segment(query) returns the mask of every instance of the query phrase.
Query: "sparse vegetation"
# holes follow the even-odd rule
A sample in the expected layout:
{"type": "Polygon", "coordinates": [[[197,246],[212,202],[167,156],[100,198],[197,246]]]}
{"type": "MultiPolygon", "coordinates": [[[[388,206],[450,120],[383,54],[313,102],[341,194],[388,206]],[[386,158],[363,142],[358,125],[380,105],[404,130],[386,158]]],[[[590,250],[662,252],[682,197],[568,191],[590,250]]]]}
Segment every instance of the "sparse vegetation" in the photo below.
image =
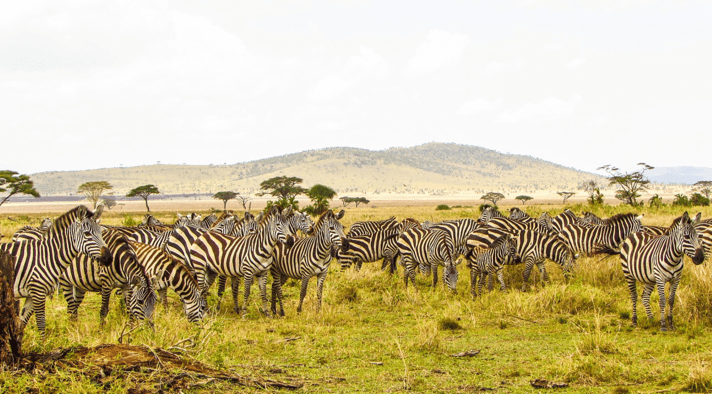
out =
{"type": "Polygon", "coordinates": [[[496,206],[498,201],[499,201],[505,198],[504,194],[497,192],[489,192],[479,198],[486,201],[490,201],[496,206]]]}
{"type": "Polygon", "coordinates": [[[138,196],[144,199],[147,211],[150,212],[150,209],[147,201],[149,196],[153,194],[159,194],[160,192],[157,187],[151,184],[141,186],[133,189],[127,193],[126,197],[134,197],[138,196]]]}
{"type": "Polygon", "coordinates": [[[434,209],[439,210],[450,210],[451,208],[446,204],[440,204],[434,209]]]}
{"type": "Polygon", "coordinates": [[[35,190],[34,183],[27,175],[19,175],[16,171],[2,170],[0,173],[0,193],[8,193],[0,201],[0,206],[5,203],[8,199],[14,195],[21,194],[30,195],[36,198],[40,198],[40,194],[35,190]]]}
{"type": "Polygon", "coordinates": [[[222,192],[215,193],[213,196],[214,199],[218,199],[223,201],[224,202],[224,206],[223,211],[227,211],[226,206],[228,201],[234,199],[238,197],[239,193],[231,191],[220,191],[222,192]]]}
{"type": "Polygon", "coordinates": [[[631,206],[638,206],[637,198],[641,197],[639,193],[646,190],[650,182],[644,175],[644,171],[653,169],[655,168],[644,163],[637,163],[643,169],[630,173],[624,173],[614,166],[606,165],[598,168],[598,170],[604,169],[609,175],[610,185],[615,185],[620,189],[616,191],[616,198],[631,206]]]}
{"type": "Polygon", "coordinates": [[[532,200],[534,198],[529,196],[524,195],[520,195],[520,196],[515,197],[515,199],[521,201],[523,205],[528,201],[532,200]]]}

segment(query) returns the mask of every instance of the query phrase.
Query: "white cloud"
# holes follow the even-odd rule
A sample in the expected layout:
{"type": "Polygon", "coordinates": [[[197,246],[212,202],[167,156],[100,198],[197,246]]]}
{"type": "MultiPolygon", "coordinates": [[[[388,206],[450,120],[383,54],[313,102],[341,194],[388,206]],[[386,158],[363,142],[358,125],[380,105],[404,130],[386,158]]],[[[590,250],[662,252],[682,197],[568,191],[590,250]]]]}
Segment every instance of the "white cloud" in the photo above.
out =
{"type": "Polygon", "coordinates": [[[557,52],[563,49],[564,47],[563,43],[559,42],[551,42],[553,43],[548,43],[544,45],[544,52],[546,53],[550,53],[557,52]]]}
{"type": "Polygon", "coordinates": [[[427,33],[425,42],[417,48],[415,54],[408,62],[404,74],[406,78],[410,79],[429,74],[447,66],[458,63],[462,57],[464,52],[470,41],[467,35],[439,30],[432,30],[427,33]]]}
{"type": "Polygon", "coordinates": [[[347,92],[354,86],[353,82],[346,81],[340,75],[330,75],[318,81],[314,87],[309,90],[307,97],[312,100],[331,100],[347,92]]]}
{"type": "Polygon", "coordinates": [[[566,68],[572,70],[578,69],[586,63],[586,58],[584,57],[578,57],[568,62],[563,66],[566,68]]]}
{"type": "Polygon", "coordinates": [[[485,73],[490,75],[495,74],[505,73],[513,70],[517,70],[522,69],[525,63],[524,60],[518,57],[514,60],[509,62],[498,62],[496,61],[488,63],[485,69],[485,73]]]}
{"type": "Polygon", "coordinates": [[[539,122],[553,121],[565,118],[572,114],[582,98],[579,94],[574,94],[571,99],[567,101],[554,97],[549,97],[540,102],[536,103],[530,102],[515,110],[507,110],[501,113],[498,117],[498,121],[504,123],[539,122]]]}
{"type": "Polygon", "coordinates": [[[491,101],[486,99],[481,98],[477,98],[469,100],[462,104],[456,111],[458,115],[465,116],[482,113],[486,113],[491,112],[500,108],[504,100],[501,97],[491,101]]]}

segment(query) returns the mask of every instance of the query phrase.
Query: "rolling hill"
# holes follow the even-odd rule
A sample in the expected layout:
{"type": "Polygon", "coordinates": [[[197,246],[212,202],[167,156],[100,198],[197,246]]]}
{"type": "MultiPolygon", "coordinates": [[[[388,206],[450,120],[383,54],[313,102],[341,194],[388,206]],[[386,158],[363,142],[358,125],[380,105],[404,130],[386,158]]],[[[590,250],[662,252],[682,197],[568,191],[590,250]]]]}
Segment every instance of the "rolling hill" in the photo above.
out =
{"type": "Polygon", "coordinates": [[[304,187],[319,183],[332,187],[341,195],[366,193],[447,194],[462,192],[482,193],[487,191],[518,192],[552,191],[574,189],[580,182],[595,179],[601,181],[602,177],[528,156],[505,154],[475,146],[443,143],[430,143],[408,148],[394,148],[378,151],[341,147],[313,150],[248,162],[228,165],[174,165],[162,164],[120,168],[111,168],[76,171],[44,172],[30,175],[42,196],[69,195],[75,194],[79,185],[88,181],[106,180],[113,185],[115,194],[123,195],[136,186],[153,183],[165,194],[214,193],[225,189],[252,194],[258,192],[260,183],[268,178],[281,175],[302,177],[304,187]]]}

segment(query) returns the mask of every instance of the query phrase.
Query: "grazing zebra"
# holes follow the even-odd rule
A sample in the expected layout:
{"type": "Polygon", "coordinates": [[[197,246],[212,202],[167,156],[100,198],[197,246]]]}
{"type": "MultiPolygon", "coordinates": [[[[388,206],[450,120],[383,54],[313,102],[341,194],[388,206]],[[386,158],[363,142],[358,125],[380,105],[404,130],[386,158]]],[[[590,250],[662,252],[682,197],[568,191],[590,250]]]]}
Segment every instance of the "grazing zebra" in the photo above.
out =
{"type": "Polygon", "coordinates": [[[445,220],[441,222],[430,225],[430,229],[445,231],[453,242],[456,249],[465,246],[469,234],[481,227],[481,226],[475,219],[464,218],[466,219],[445,220]]]}
{"type": "Polygon", "coordinates": [[[193,225],[186,225],[173,230],[164,248],[164,249],[168,254],[182,263],[188,268],[191,273],[195,272],[190,256],[190,249],[192,244],[203,234],[207,231],[193,225]]]}
{"type": "Polygon", "coordinates": [[[415,266],[420,266],[423,272],[425,267],[429,267],[433,275],[433,287],[436,286],[438,277],[437,270],[438,265],[444,265],[443,282],[450,290],[455,291],[458,277],[456,266],[460,264],[462,260],[453,261],[455,250],[453,242],[448,233],[440,230],[433,230],[415,227],[404,232],[396,241],[402,259],[401,263],[405,269],[404,279],[406,289],[408,284],[408,278],[415,286],[415,266]]]}
{"type": "Polygon", "coordinates": [[[383,259],[382,270],[389,266],[391,274],[395,271],[392,260],[398,252],[396,240],[400,234],[396,231],[390,230],[381,230],[369,235],[363,235],[348,238],[349,244],[348,250],[340,250],[336,256],[343,271],[353,265],[359,271],[363,263],[374,262],[383,259]]]}
{"type": "Polygon", "coordinates": [[[106,230],[102,235],[112,255],[112,263],[106,266],[96,264],[90,257],[84,254],[78,254],[60,277],[59,284],[68,305],[67,311],[71,319],[77,319],[78,308],[82,302],[87,291],[101,293],[102,303],[100,314],[102,324],[108,312],[111,293],[114,288],[120,288],[126,300],[127,311],[133,319],[142,320],[151,316],[155,305],[156,296],[151,286],[151,281],[139,264],[134,250],[130,245],[127,237],[120,232],[112,230],[106,230]]]}
{"type": "Polygon", "coordinates": [[[202,297],[198,283],[185,266],[161,249],[135,242],[129,242],[134,250],[139,263],[155,285],[165,309],[167,308],[167,287],[173,289],[182,301],[184,312],[189,322],[196,322],[203,318],[205,311],[205,303],[202,297]]]}
{"type": "Polygon", "coordinates": [[[27,324],[32,314],[36,315],[37,325],[43,339],[45,335],[45,299],[47,295],[52,294],[58,283],[59,278],[75,256],[80,252],[92,256],[102,264],[109,264],[111,260],[111,255],[102,238],[100,226],[92,219],[93,213],[85,207],[80,205],[59,217],[42,240],[20,242],[0,244],[0,249],[15,257],[14,267],[15,277],[13,289],[16,298],[26,298],[21,317],[22,328],[27,324]]]}
{"type": "Polygon", "coordinates": [[[503,265],[510,261],[515,259],[516,253],[516,244],[513,239],[511,234],[505,233],[498,238],[488,247],[477,247],[469,260],[468,264],[470,268],[471,282],[471,293],[473,298],[482,293],[482,288],[485,278],[489,278],[488,290],[492,291],[492,286],[491,277],[496,275],[501,287],[501,291],[506,291],[502,270],[503,265]]]}
{"type": "MultiPolygon", "coordinates": [[[[244,313],[248,302],[252,283],[257,277],[262,300],[262,312],[269,315],[268,302],[266,294],[266,282],[273,260],[273,251],[278,241],[285,243],[289,242],[289,247],[294,241],[287,229],[286,218],[291,212],[291,207],[281,213],[279,208],[275,206],[260,220],[258,232],[242,237],[233,237],[213,232],[207,232],[201,235],[191,246],[190,258],[196,273],[196,278],[200,286],[203,297],[206,297],[209,289],[218,274],[230,277],[244,277],[245,287],[243,305],[241,309],[235,304],[235,310],[244,313]]],[[[233,281],[233,292],[237,293],[240,281],[233,281]]]]}
{"type": "MultiPolygon", "coordinates": [[[[237,222],[234,216],[226,218],[211,230],[227,235],[238,237],[256,233],[258,228],[254,215],[248,212],[245,212],[245,216],[237,222]]],[[[217,293],[218,297],[222,297],[226,286],[227,277],[219,274],[217,293]]]]}
{"type": "Polygon", "coordinates": [[[366,221],[356,222],[352,224],[347,235],[349,238],[364,235],[369,235],[381,230],[398,229],[399,224],[395,217],[393,216],[387,219],[379,221],[366,221]]]}
{"type": "Polygon", "coordinates": [[[560,233],[566,226],[574,224],[587,227],[591,227],[592,225],[576,215],[575,213],[568,209],[565,209],[563,212],[551,218],[551,230],[556,233],[560,233]]]}
{"type": "MultiPolygon", "coordinates": [[[[500,229],[484,228],[474,232],[468,237],[467,244],[475,253],[477,248],[489,248],[498,239],[507,234],[512,234],[516,247],[516,258],[504,263],[510,265],[524,263],[525,267],[523,275],[523,282],[522,291],[526,291],[528,287],[528,282],[532,269],[536,265],[544,281],[549,280],[544,264],[544,259],[547,258],[559,264],[567,278],[576,258],[566,244],[557,237],[530,230],[515,231],[511,233],[500,229]]],[[[471,260],[477,256],[469,256],[471,260]]]]}
{"type": "Polygon", "coordinates": [[[42,239],[52,225],[52,220],[49,218],[44,218],[40,226],[39,227],[25,226],[18,230],[14,233],[11,240],[15,242],[31,240],[37,240],[42,239]]]}
{"type": "Polygon", "coordinates": [[[478,220],[480,223],[484,224],[488,223],[490,219],[497,218],[504,218],[500,211],[494,207],[490,205],[485,205],[478,220]]]}
{"type": "MultiPolygon", "coordinates": [[[[279,302],[279,315],[284,316],[282,301],[282,285],[290,278],[302,280],[299,305],[296,312],[301,312],[309,281],[312,276],[317,276],[317,312],[321,308],[323,284],[327,275],[332,257],[331,252],[332,246],[348,249],[350,243],[345,237],[342,224],[338,221],[345,215],[344,209],[336,216],[331,209],[321,215],[314,227],[314,235],[302,238],[298,238],[290,248],[285,244],[279,242],[274,250],[274,261],[270,270],[273,279],[272,289],[271,312],[276,314],[276,302],[279,302]]],[[[237,294],[233,293],[235,305],[237,305],[237,294]]]]}
{"type": "Polygon", "coordinates": [[[657,287],[661,314],[661,331],[674,328],[672,312],[675,298],[675,293],[679,283],[683,267],[682,258],[684,252],[691,256],[694,264],[701,264],[704,260],[704,253],[699,241],[695,226],[699,220],[699,215],[692,221],[686,211],[682,216],[674,220],[666,234],[658,236],[643,232],[631,234],[622,245],[620,253],[623,272],[629,288],[633,311],[632,318],[632,324],[637,326],[637,295],[636,282],[642,282],[644,286],[642,297],[647,316],[652,319],[653,315],[650,306],[650,296],[654,288],[657,287]],[[670,282],[670,295],[667,301],[669,305],[666,326],[665,299],[665,286],[666,282],[670,282]],[[686,240],[690,248],[685,247],[686,240]]]}
{"type": "Polygon", "coordinates": [[[608,252],[617,253],[622,242],[631,234],[643,230],[641,222],[642,215],[638,216],[631,213],[619,214],[605,220],[605,224],[597,226],[571,224],[565,227],[559,235],[568,245],[572,251],[590,255],[603,252],[608,252]]]}

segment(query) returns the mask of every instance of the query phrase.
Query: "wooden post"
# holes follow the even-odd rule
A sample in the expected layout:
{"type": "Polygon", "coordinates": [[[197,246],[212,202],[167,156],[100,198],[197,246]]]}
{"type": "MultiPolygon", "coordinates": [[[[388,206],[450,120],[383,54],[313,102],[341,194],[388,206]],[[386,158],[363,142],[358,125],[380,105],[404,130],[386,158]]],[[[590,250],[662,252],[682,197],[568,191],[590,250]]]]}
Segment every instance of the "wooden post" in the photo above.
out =
{"type": "Polygon", "coordinates": [[[16,363],[20,361],[21,355],[22,331],[18,328],[20,327],[17,309],[13,291],[14,275],[14,257],[0,250],[0,367],[13,367],[16,363]]]}

